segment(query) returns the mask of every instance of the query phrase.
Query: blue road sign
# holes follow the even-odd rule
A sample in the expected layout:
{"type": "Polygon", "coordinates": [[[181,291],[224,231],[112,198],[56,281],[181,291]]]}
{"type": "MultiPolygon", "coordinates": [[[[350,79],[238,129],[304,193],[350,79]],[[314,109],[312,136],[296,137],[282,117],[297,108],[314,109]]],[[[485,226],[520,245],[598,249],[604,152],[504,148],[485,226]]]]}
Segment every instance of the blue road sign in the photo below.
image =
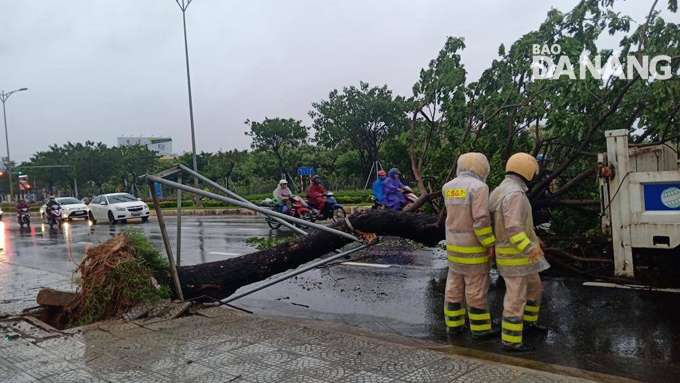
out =
{"type": "Polygon", "coordinates": [[[155,183],[155,188],[156,194],[158,198],[162,198],[162,185],[159,183],[155,183]]]}
{"type": "Polygon", "coordinates": [[[298,170],[298,175],[301,176],[310,176],[314,174],[314,168],[312,167],[299,167],[298,170]]]}

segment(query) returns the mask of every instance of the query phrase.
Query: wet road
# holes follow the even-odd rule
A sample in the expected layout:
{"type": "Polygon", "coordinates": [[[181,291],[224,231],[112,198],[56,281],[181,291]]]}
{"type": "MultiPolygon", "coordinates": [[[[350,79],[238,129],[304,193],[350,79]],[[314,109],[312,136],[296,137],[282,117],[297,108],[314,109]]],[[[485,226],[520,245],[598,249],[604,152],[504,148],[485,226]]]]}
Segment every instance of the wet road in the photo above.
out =
{"type": "MultiPolygon", "coordinates": [[[[355,255],[351,261],[369,263],[372,267],[337,264],[310,272],[236,302],[239,306],[263,315],[321,319],[417,338],[437,341],[489,352],[499,352],[499,340],[473,341],[468,334],[447,340],[441,313],[446,270],[445,254],[439,250],[401,251],[392,247],[376,249],[355,255]]],[[[544,294],[540,321],[552,328],[547,334],[528,334],[524,339],[538,348],[536,352],[520,356],[524,358],[647,381],[672,381],[680,374],[680,295],[672,293],[612,289],[582,286],[583,280],[548,275],[544,275],[544,294]]],[[[86,222],[75,222],[61,231],[39,225],[23,230],[6,218],[0,224],[0,312],[20,308],[34,298],[40,285],[66,285],[86,246],[105,241],[126,227],[133,226],[143,230],[155,244],[162,245],[157,223],[89,226],[86,222]]],[[[229,258],[254,251],[244,243],[247,237],[274,235],[261,218],[225,217],[183,217],[182,254],[183,264],[194,264],[229,258]]],[[[501,309],[504,287],[501,279],[494,275],[490,293],[492,316],[497,319],[501,309]]],[[[170,234],[175,235],[175,221],[171,216],[168,220],[170,234]]]]}

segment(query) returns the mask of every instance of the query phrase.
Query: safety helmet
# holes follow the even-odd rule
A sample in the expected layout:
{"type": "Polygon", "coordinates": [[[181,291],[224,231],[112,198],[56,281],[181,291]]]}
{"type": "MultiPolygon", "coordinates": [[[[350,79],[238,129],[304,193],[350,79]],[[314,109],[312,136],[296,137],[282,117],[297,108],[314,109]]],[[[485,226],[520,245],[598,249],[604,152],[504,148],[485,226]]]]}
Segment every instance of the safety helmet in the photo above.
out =
{"type": "Polygon", "coordinates": [[[457,166],[457,175],[465,171],[471,171],[475,173],[479,178],[485,181],[488,176],[490,172],[490,166],[487,158],[484,154],[480,153],[473,152],[469,152],[461,155],[458,159],[457,166]]]}
{"type": "Polygon", "coordinates": [[[510,172],[521,176],[527,181],[531,181],[538,172],[539,168],[538,162],[535,157],[529,154],[525,153],[516,153],[509,158],[506,164],[506,173],[510,172]]]}
{"type": "Polygon", "coordinates": [[[379,176],[386,176],[386,172],[383,170],[379,170],[377,174],[379,176]]]}
{"type": "Polygon", "coordinates": [[[313,174],[312,180],[314,180],[318,178],[318,179],[322,179],[321,178],[320,176],[315,174],[314,176],[313,174]]]}
{"type": "Polygon", "coordinates": [[[286,184],[288,184],[288,181],[286,179],[282,179],[279,181],[279,185],[286,184]]]}
{"type": "Polygon", "coordinates": [[[389,170],[388,174],[391,179],[394,174],[398,174],[401,175],[401,174],[398,168],[393,168],[389,170]]]}

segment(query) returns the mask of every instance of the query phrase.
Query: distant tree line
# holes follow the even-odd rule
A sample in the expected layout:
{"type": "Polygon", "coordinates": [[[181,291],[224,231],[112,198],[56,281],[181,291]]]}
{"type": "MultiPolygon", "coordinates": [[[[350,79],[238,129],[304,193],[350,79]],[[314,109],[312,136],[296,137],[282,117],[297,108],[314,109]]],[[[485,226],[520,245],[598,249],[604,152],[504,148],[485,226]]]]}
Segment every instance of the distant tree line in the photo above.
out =
{"type": "MultiPolygon", "coordinates": [[[[327,98],[311,104],[311,126],[305,126],[301,121],[277,116],[259,121],[246,121],[252,150],[200,153],[198,157],[199,170],[210,178],[243,194],[261,193],[273,190],[281,177],[296,179],[298,166],[312,166],[336,190],[363,187],[375,162],[380,161],[386,168],[399,167],[407,180],[419,188],[422,197],[415,205],[439,210],[442,206],[437,199],[441,185],[453,176],[458,155],[470,151],[485,152],[493,168],[488,182],[492,188],[502,180],[505,160],[514,152],[524,151],[542,158],[541,174],[531,186],[529,196],[536,207],[548,209],[553,229],[573,231],[597,230],[598,210],[590,205],[559,207],[563,199],[585,201],[597,199],[596,176],[596,153],[606,151],[604,131],[614,129],[629,129],[631,141],[641,144],[672,142],[680,139],[680,26],[661,17],[664,11],[656,0],[649,0],[650,10],[645,19],[635,21],[615,9],[616,0],[582,0],[568,13],[552,9],[542,24],[507,47],[501,44],[497,56],[477,79],[471,80],[461,58],[466,45],[463,38],[449,37],[441,50],[421,71],[409,97],[396,95],[386,86],[372,86],[364,82],[331,91],[327,98]],[[589,76],[580,80],[580,68],[575,67],[576,79],[563,76],[555,80],[534,79],[532,56],[533,45],[561,46],[560,55],[548,54],[556,63],[563,54],[576,64],[581,56],[602,57],[602,62],[615,57],[625,69],[631,57],[639,58],[664,55],[670,58],[671,80],[659,81],[637,75],[625,79],[616,75],[599,79],[589,76]],[[619,51],[597,47],[607,34],[620,39],[619,51]]],[[[111,148],[99,142],[51,147],[48,151],[36,153],[27,164],[70,164],[68,169],[32,171],[41,186],[71,190],[75,177],[83,195],[140,185],[139,175],[167,166],[142,147],[111,148]]],[[[677,0],[669,0],[665,6],[672,13],[677,12],[677,0]]],[[[191,155],[185,153],[178,160],[191,167],[191,155]]]]}

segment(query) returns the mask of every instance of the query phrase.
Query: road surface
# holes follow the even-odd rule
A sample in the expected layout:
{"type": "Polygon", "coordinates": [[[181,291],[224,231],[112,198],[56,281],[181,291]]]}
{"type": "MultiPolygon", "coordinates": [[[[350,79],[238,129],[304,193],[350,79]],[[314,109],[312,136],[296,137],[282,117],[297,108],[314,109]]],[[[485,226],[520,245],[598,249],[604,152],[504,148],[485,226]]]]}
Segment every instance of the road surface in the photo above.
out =
{"type": "MultiPolygon", "coordinates": [[[[235,305],[262,315],[322,320],[464,347],[475,356],[503,354],[499,349],[499,340],[473,341],[468,333],[449,340],[444,330],[442,301],[446,272],[445,253],[440,250],[402,250],[391,246],[356,255],[351,260],[361,265],[337,264],[310,272],[237,301],[235,305]]],[[[525,341],[536,346],[538,350],[521,358],[649,381],[673,381],[680,373],[680,295],[673,293],[614,289],[582,286],[583,280],[546,274],[544,278],[544,294],[540,321],[551,328],[547,334],[528,334],[525,341]]],[[[157,222],[91,226],[83,221],[73,222],[62,230],[36,225],[23,230],[7,216],[0,223],[0,311],[11,312],[33,305],[35,294],[41,286],[68,287],[72,274],[86,247],[103,242],[127,227],[140,228],[158,247],[162,244],[157,222]]],[[[278,231],[271,231],[260,217],[183,217],[182,236],[182,264],[193,264],[227,259],[254,251],[244,241],[251,236],[281,235],[278,231]]],[[[504,290],[502,281],[494,273],[490,293],[490,306],[493,318],[499,320],[504,290]]],[[[167,220],[174,247],[176,221],[170,216],[167,220]]]]}

